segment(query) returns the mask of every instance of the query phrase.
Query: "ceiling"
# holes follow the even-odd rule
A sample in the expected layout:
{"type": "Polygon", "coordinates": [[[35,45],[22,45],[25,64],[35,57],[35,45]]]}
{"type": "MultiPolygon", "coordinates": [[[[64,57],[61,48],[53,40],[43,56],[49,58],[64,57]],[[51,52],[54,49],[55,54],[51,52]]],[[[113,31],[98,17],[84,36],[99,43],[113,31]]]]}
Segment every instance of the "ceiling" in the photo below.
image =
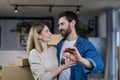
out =
{"type": "Polygon", "coordinates": [[[74,11],[76,11],[76,7],[54,7],[52,8],[52,12],[49,12],[48,7],[44,7],[36,6],[38,7],[32,6],[22,6],[20,7],[18,6],[18,13],[14,13],[14,6],[11,5],[81,5],[83,6],[80,8],[80,12],[79,15],[95,16],[99,15],[107,9],[113,7],[119,7],[120,1],[120,0],[0,0],[0,16],[6,17],[6,16],[10,17],[9,16],[15,17],[16,16],[21,17],[19,16],[24,17],[39,17],[54,16],[63,11],[69,10],[74,11]]]}

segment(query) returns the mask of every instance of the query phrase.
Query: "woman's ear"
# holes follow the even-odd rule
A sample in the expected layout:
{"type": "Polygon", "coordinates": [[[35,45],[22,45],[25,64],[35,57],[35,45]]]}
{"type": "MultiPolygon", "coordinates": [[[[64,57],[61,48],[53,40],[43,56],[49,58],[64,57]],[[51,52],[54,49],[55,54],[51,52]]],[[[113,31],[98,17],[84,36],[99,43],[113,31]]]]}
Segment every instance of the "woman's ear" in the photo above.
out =
{"type": "Polygon", "coordinates": [[[40,34],[36,34],[37,39],[41,40],[39,39],[41,39],[41,35],[40,34]]]}

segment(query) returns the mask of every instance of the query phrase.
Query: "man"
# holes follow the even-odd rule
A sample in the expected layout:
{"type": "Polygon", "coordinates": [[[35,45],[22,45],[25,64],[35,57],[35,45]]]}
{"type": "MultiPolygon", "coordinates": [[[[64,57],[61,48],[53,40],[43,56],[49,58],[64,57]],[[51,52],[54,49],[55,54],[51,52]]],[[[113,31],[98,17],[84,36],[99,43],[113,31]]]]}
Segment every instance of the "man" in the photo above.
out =
{"type": "Polygon", "coordinates": [[[76,14],[70,11],[68,11],[61,13],[58,17],[58,19],[59,29],[63,38],[57,45],[57,54],[59,65],[61,65],[60,63],[62,59],[61,59],[63,56],[67,58],[64,59],[68,59],[69,58],[70,60],[74,59],[72,60],[76,61],[76,65],[63,71],[59,76],[59,80],[88,80],[87,77],[88,74],[91,73],[97,73],[102,71],[103,69],[103,62],[98,52],[94,46],[89,41],[84,39],[78,35],[77,34],[76,30],[75,30],[77,26],[78,22],[78,18],[76,14]],[[66,52],[69,53],[71,54],[66,54],[66,52]]]}

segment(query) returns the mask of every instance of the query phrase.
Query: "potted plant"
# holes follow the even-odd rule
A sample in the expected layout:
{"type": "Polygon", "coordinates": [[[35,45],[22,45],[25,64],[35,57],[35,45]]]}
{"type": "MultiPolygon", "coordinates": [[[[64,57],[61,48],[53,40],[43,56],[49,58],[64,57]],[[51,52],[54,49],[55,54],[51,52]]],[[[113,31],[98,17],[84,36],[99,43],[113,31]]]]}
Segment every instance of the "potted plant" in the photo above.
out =
{"type": "Polygon", "coordinates": [[[85,25],[80,22],[79,22],[78,26],[80,27],[76,27],[77,34],[81,36],[82,37],[87,39],[91,33],[92,31],[93,33],[93,28],[88,27],[90,26],[85,25]]]}
{"type": "Polygon", "coordinates": [[[25,33],[28,33],[30,28],[32,24],[32,22],[28,22],[25,21],[17,23],[16,28],[17,29],[11,29],[11,33],[12,32],[25,33]]]}

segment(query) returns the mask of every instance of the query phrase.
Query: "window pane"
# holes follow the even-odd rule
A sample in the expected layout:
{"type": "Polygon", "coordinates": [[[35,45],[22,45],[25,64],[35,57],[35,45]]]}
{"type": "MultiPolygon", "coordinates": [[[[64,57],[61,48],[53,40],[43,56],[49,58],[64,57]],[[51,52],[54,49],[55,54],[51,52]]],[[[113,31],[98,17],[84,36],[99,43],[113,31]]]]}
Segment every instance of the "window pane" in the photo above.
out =
{"type": "Polygon", "coordinates": [[[117,46],[120,46],[120,32],[117,32],[117,46]]]}

